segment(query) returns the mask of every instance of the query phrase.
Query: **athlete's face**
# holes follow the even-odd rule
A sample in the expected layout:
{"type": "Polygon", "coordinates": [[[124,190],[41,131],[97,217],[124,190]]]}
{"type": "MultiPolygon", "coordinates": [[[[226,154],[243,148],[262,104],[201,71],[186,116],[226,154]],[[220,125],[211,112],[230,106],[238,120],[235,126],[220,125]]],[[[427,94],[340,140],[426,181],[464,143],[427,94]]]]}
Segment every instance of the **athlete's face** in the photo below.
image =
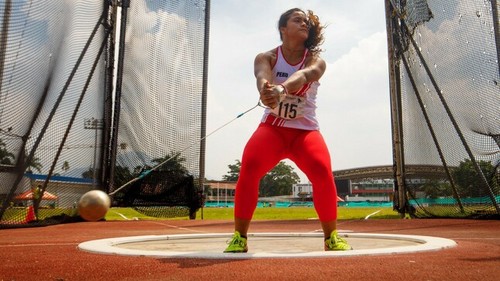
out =
{"type": "Polygon", "coordinates": [[[309,21],[307,17],[303,12],[297,11],[293,13],[292,13],[290,17],[287,22],[286,31],[287,35],[292,36],[298,36],[303,37],[304,41],[308,38],[309,34],[309,21]]]}

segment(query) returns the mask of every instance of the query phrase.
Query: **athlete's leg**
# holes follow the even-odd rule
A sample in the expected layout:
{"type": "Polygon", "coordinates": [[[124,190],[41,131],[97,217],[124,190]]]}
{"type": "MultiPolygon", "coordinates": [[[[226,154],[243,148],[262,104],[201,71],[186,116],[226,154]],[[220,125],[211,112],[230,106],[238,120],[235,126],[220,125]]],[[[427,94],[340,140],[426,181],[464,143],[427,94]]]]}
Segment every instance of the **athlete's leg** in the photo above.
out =
{"type": "Polygon", "coordinates": [[[306,175],[312,184],[313,188],[313,197],[314,205],[322,226],[324,232],[325,238],[329,237],[332,231],[336,229],[337,209],[337,193],[332,170],[330,154],[322,136],[319,131],[310,131],[303,133],[295,139],[291,148],[291,158],[306,175]]]}
{"type": "Polygon", "coordinates": [[[278,132],[279,128],[265,124],[261,124],[251,137],[244,148],[241,165],[239,178],[236,186],[235,197],[235,208],[234,212],[235,222],[235,228],[241,235],[246,236],[250,222],[258,202],[258,195],[260,179],[282,159],[284,146],[283,138],[278,132]]]}

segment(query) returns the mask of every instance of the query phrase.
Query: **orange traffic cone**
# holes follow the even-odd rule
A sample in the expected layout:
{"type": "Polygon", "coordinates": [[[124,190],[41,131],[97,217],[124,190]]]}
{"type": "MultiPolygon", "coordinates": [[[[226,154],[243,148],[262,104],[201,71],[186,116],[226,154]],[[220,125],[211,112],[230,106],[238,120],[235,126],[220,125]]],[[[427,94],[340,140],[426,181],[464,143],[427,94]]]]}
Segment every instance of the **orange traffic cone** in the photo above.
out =
{"type": "Polygon", "coordinates": [[[36,218],[33,206],[29,206],[26,214],[25,223],[28,223],[32,221],[36,220],[36,218]]]}

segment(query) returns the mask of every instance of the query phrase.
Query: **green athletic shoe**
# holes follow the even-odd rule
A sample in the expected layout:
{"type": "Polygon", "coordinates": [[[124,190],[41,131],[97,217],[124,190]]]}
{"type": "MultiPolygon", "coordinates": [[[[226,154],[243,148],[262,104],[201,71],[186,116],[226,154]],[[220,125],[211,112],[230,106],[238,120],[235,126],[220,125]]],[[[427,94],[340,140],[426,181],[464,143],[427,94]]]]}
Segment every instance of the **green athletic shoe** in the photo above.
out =
{"type": "Polygon", "coordinates": [[[246,253],[248,250],[247,243],[247,239],[243,237],[241,237],[241,234],[237,231],[235,231],[230,242],[228,242],[228,246],[224,251],[224,253],[246,253]]]}
{"type": "Polygon", "coordinates": [[[325,240],[325,244],[324,247],[325,251],[339,251],[352,250],[352,248],[343,238],[339,237],[337,232],[335,229],[331,234],[329,239],[325,240]]]}

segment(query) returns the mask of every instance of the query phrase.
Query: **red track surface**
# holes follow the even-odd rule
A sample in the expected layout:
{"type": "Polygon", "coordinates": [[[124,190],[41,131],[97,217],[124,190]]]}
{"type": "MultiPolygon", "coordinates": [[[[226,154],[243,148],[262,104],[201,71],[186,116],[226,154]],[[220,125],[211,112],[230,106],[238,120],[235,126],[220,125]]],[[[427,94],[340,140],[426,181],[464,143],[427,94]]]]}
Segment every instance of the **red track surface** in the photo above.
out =
{"type": "MultiPolygon", "coordinates": [[[[96,239],[129,236],[232,232],[232,221],[196,220],[124,221],[70,223],[45,227],[0,230],[0,280],[204,280],[416,280],[500,280],[500,221],[485,220],[433,219],[416,219],[412,220],[371,220],[339,221],[339,229],[356,232],[421,235],[441,237],[454,240],[458,245],[452,248],[437,251],[406,254],[329,258],[221,260],[199,259],[162,259],[95,254],[81,251],[77,247],[79,243],[96,239]]],[[[319,229],[318,221],[253,221],[250,232],[305,232],[319,229]]]]}

